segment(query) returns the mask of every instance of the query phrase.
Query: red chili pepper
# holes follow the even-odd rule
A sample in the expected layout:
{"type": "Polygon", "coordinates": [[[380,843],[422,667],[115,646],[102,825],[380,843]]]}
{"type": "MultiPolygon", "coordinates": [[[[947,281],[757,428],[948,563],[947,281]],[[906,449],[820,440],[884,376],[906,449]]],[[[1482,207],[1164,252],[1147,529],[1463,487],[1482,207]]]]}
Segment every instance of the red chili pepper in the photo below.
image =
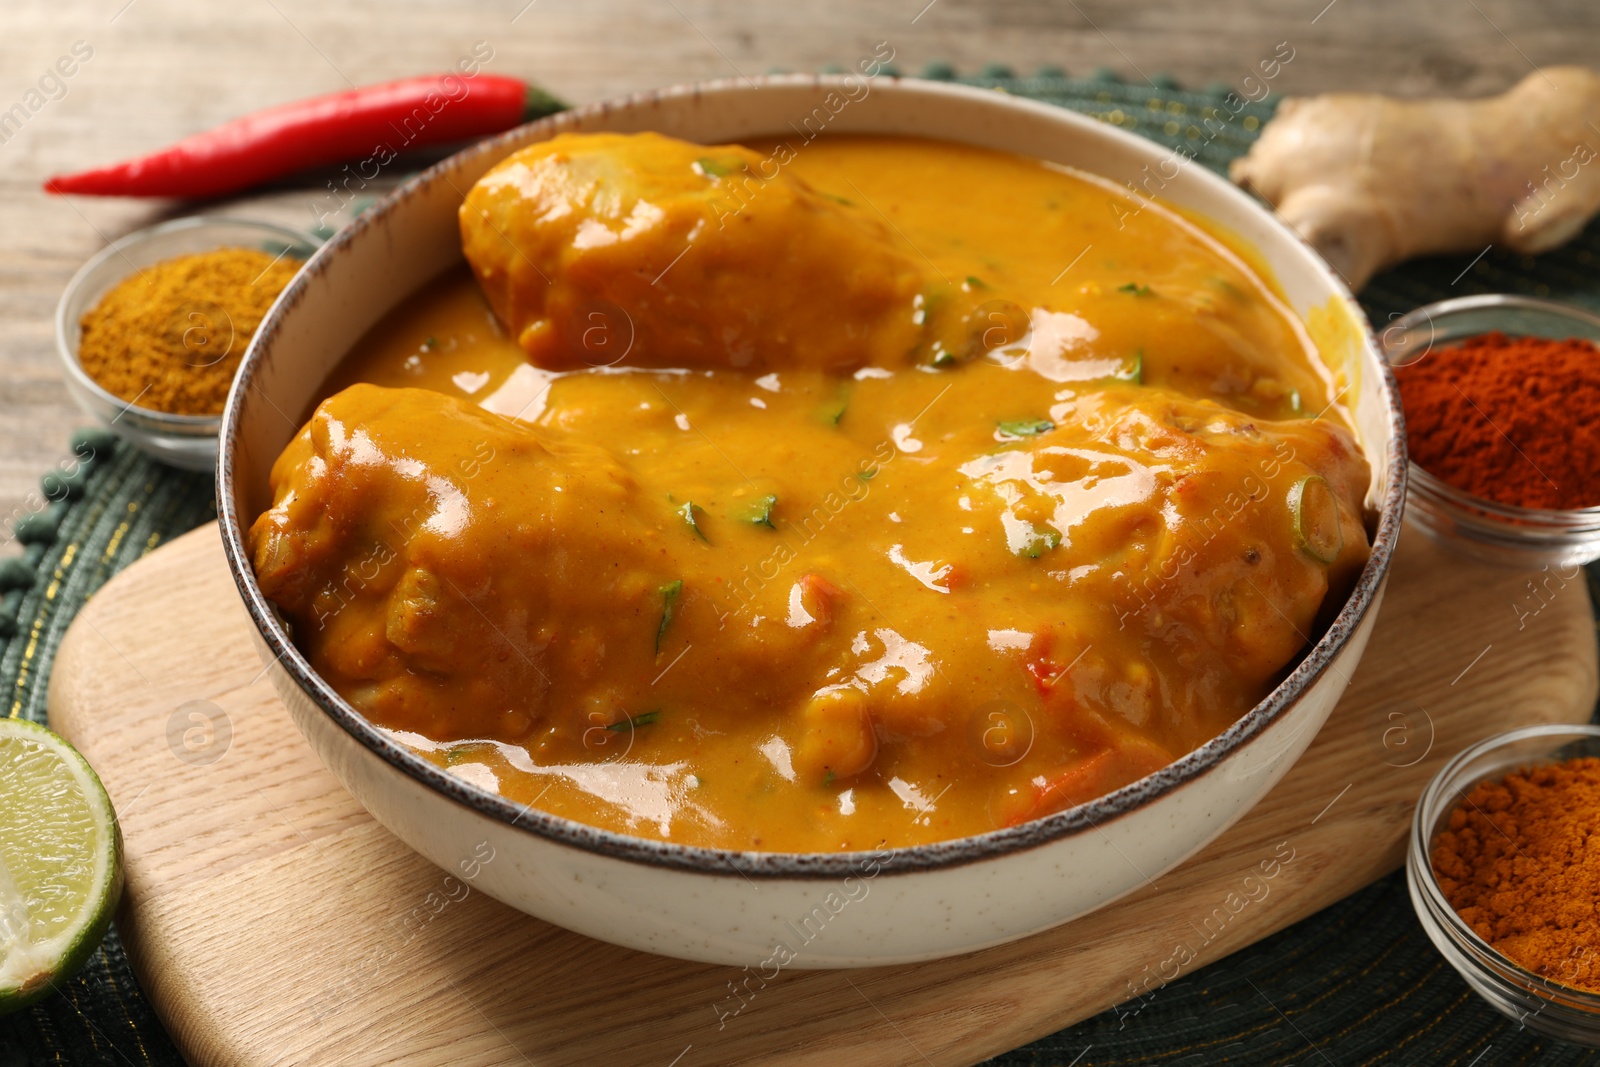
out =
{"type": "Polygon", "coordinates": [[[563,109],[566,105],[535,86],[514,78],[482,74],[470,77],[452,74],[414,77],[298,101],[263,110],[187,138],[154,154],[105,167],[47,179],[46,192],[112,196],[204,198],[222,196],[311,167],[370,157],[386,162],[398,153],[423,146],[482,137],[563,109]]]}

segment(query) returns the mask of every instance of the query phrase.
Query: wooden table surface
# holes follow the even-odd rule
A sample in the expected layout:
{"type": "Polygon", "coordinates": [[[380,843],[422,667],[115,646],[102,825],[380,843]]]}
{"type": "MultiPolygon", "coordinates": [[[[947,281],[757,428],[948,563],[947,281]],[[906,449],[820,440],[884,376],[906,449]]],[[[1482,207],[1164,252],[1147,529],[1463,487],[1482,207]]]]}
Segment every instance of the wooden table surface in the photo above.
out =
{"type": "MultiPolygon", "coordinates": [[[[1186,85],[1241,81],[1253,63],[1287,40],[1295,55],[1273,86],[1290,95],[1353,87],[1406,94],[1494,92],[1514,82],[1536,64],[1592,61],[1600,47],[1600,8],[1590,0],[1243,0],[1119,2],[1112,0],[787,0],[474,0],[452,3],[298,0],[8,0],[0,17],[0,113],[24,102],[49,68],[80,41],[93,55],[16,129],[0,127],[0,543],[7,552],[15,516],[39,506],[37,477],[65,456],[70,429],[85,422],[64,391],[52,340],[52,316],[60,291],[74,270],[109,239],[194,208],[187,204],[45,197],[38,185],[49,174],[146,151],[255,108],[361,83],[447,68],[481,40],[493,49],[491,72],[532,77],[571,103],[705,77],[850,65],[887,41],[905,73],[944,59],[966,74],[999,60],[1024,73],[1051,64],[1077,74],[1108,66],[1132,81],[1165,71],[1186,85]]],[[[266,194],[209,208],[311,227],[313,197],[326,175],[266,194]]]]}

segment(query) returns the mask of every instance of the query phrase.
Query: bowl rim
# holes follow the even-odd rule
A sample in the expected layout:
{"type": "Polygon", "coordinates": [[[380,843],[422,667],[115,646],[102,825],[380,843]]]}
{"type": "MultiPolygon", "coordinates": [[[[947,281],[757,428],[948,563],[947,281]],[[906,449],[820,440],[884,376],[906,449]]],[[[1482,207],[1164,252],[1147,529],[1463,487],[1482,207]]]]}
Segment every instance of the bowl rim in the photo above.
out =
{"type": "MultiPolygon", "coordinates": [[[[1594,1014],[1600,1021],[1600,994],[1534,973],[1487,942],[1466,923],[1444,895],[1432,863],[1432,833],[1425,823],[1444,817],[1459,804],[1442,795],[1444,783],[1470,762],[1497,749],[1530,738],[1562,735],[1587,737],[1600,741],[1600,723],[1538,723],[1492,735],[1463,750],[1444,765],[1425,786],[1414,809],[1406,866],[1408,875],[1422,899],[1413,896],[1413,909],[1419,912],[1419,921],[1427,925],[1430,919],[1459,947],[1469,949],[1479,977],[1487,974],[1499,984],[1517,988],[1519,992],[1550,999],[1594,1014]],[[1430,807],[1442,805],[1434,820],[1425,818],[1430,807]],[[1490,969],[1486,961],[1494,961],[1499,970],[1490,969]]],[[[1505,776],[1538,762],[1531,759],[1488,774],[1479,781],[1505,776]]]]}
{"type": "MultiPolygon", "coordinates": [[[[1090,832],[1198,779],[1251,739],[1277,723],[1311,685],[1325,675],[1380,596],[1400,531],[1406,481],[1404,422],[1393,372],[1382,358],[1369,321],[1344,284],[1303,239],[1244,192],[1208,169],[1187,167],[1188,180],[1209,183],[1213,192],[1247,206],[1283,237],[1299,245],[1333,296],[1341,298],[1358,324],[1366,355],[1361,370],[1376,370],[1390,439],[1382,458],[1362,446],[1370,463],[1384,463],[1372,550],[1350,594],[1322,636],[1266,697],[1213,739],[1148,776],[1088,802],[1026,823],[971,836],[876,851],[774,852],[705,847],[636,837],[553,815],[477,787],[420,757],[364,717],[311,668],[257,585],[235,501],[233,467],[243,406],[263,350],[277,333],[282,309],[294,306],[330,260],[395,206],[471,157],[502,156],[534,134],[546,137],[604,115],[719,94],[761,92],[768,89],[844,88],[846,75],[796,75],[790,74],[689,83],[597,102],[538,120],[469,147],[408,180],[324,244],[289,285],[247,348],[225,408],[217,466],[219,524],[228,564],[252,622],[278,666],[325,715],[394,770],[482,815],[550,842],[621,860],[686,872],[751,879],[835,879],[857,872],[866,857],[878,860],[884,873],[902,874],[956,867],[1033,849],[1066,837],[1090,832]]],[[[942,97],[1020,110],[1147,153],[1161,145],[1055,105],[960,85],[884,75],[882,90],[919,93],[934,107],[942,97]]]]}
{"type": "MultiPolygon", "coordinates": [[[[1408,367],[1432,351],[1435,340],[1435,319],[1467,312],[1501,309],[1530,311],[1583,324],[1600,337],[1600,314],[1567,303],[1517,294],[1492,292],[1453,297],[1423,305],[1394,320],[1379,336],[1378,356],[1393,370],[1408,367]],[[1391,350],[1400,346],[1387,340],[1392,331],[1404,336],[1426,323],[1431,333],[1422,355],[1399,365],[1391,360],[1391,350]]],[[[1458,488],[1411,460],[1408,454],[1408,476],[1414,487],[1428,496],[1465,513],[1466,517],[1476,522],[1517,524],[1519,533],[1557,537],[1600,529],[1600,505],[1571,509],[1528,508],[1491,500],[1458,488]]]]}
{"type": "MultiPolygon", "coordinates": [[[[151,239],[186,230],[201,230],[221,224],[255,228],[285,238],[290,238],[310,249],[306,264],[323,244],[314,235],[277,223],[251,218],[197,213],[172,219],[133,231],[110,243],[90,257],[71,277],[58,300],[53,318],[55,347],[66,371],[74,384],[99,400],[137,414],[143,419],[176,433],[193,434],[216,431],[221,426],[223,415],[183,415],[146,407],[114,395],[85,371],[80,362],[77,345],[69,341],[73,324],[68,319],[67,309],[71,300],[102,264],[151,239]]],[[[119,278],[117,284],[139,269],[135,268],[119,278]]]]}

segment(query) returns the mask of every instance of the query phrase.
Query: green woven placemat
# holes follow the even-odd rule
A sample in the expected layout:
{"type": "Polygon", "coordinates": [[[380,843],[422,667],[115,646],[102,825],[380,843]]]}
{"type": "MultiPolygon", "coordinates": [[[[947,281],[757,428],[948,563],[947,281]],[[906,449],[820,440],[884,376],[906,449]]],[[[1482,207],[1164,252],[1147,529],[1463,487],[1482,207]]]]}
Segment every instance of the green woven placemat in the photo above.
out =
{"type": "MultiPolygon", "coordinates": [[[[1402,875],[1394,875],[1252,947],[1130,1003],[990,1061],[995,1067],[1228,1064],[1577,1064],[1592,1058],[1581,1049],[1537,1039],[1497,1015],[1471,992],[1430,945],[1411,911],[1402,875]]],[[[48,671],[56,646],[77,609],[110,576],[144,553],[215,516],[211,478],[164,468],[100,434],[77,437],[62,469],[45,478],[35,512],[19,521],[15,534],[27,546],[23,558],[0,564],[0,680],[8,713],[43,722],[48,671]]],[[[88,967],[54,996],[0,1023],[0,1067],[52,1064],[177,1067],[182,1061],[142,995],[114,930],[88,967]]],[[[1208,92],[1181,92],[1168,79],[1132,86],[1107,77],[1072,79],[1048,70],[1028,79],[991,67],[980,76],[956,79],[1066,106],[1189,152],[1202,164],[1219,170],[1250,146],[1273,103],[1224,107],[1225,86],[1208,92]]],[[[1600,252],[1599,224],[1564,248],[1537,259],[1493,250],[1474,262],[1467,256],[1422,260],[1374,279],[1361,299],[1375,323],[1444,296],[1487,291],[1521,292],[1600,307],[1600,280],[1592,271],[1600,252]]],[[[949,80],[954,72],[936,66],[925,73],[949,80]]]]}

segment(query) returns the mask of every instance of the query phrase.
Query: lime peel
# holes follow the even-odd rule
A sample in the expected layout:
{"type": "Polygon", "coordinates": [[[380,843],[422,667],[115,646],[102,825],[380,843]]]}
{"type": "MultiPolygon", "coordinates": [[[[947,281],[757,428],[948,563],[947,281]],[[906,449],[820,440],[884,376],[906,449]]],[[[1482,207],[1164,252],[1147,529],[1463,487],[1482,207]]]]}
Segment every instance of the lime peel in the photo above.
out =
{"type": "Polygon", "coordinates": [[[104,937],[123,887],[122,842],[114,810],[98,777],[79,753],[51,731],[22,719],[0,719],[0,1015],[22,1008],[48,993],[85,963],[104,937]]]}

